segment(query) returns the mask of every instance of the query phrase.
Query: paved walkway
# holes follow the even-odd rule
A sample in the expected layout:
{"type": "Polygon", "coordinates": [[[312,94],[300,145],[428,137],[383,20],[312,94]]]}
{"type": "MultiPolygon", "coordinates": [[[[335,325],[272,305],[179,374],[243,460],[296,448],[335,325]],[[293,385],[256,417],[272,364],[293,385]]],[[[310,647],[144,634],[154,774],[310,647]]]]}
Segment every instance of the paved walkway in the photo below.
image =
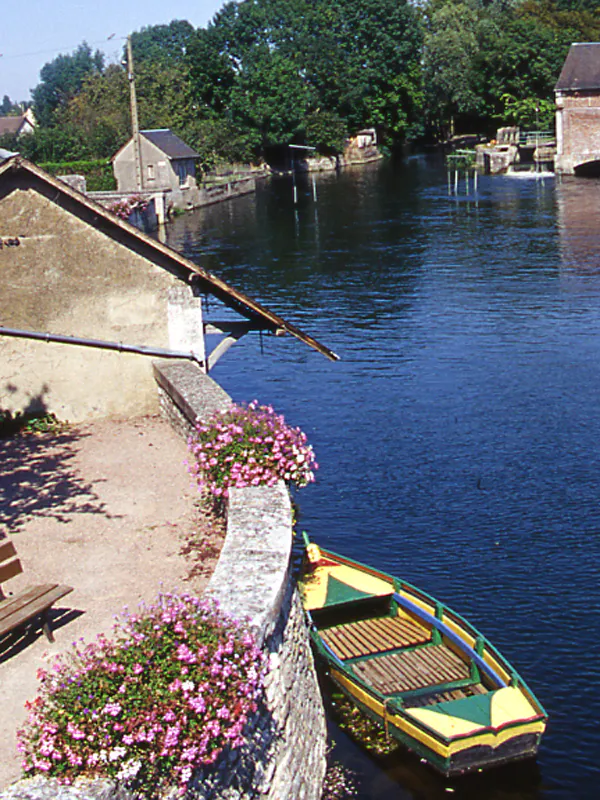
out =
{"type": "Polygon", "coordinates": [[[0,640],[0,684],[3,692],[0,714],[0,789],[20,776],[19,761],[15,748],[15,732],[25,719],[24,701],[35,697],[37,669],[80,637],[90,642],[100,632],[110,633],[115,615],[126,606],[132,609],[141,601],[151,602],[161,590],[186,589],[200,594],[210,577],[220,548],[221,536],[215,536],[198,505],[198,494],[186,470],[187,447],[180,437],[163,421],[156,417],[119,421],[103,421],[71,429],[54,436],[26,436],[0,441],[0,538],[11,536],[21,559],[25,573],[6,583],[3,590],[14,592],[33,582],[60,582],[75,587],[73,592],[58,602],[54,613],[55,643],[51,645],[39,631],[34,641],[0,640]]]}

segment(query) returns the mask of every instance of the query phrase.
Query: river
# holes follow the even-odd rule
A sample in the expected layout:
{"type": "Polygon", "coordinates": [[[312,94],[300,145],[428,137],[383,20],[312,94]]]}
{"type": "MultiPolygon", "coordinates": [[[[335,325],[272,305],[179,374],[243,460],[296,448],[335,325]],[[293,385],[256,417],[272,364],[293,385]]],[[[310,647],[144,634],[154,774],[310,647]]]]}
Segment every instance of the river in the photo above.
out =
{"type": "Polygon", "coordinates": [[[484,633],[524,676],[550,714],[550,723],[536,764],[516,765],[453,782],[441,780],[417,761],[400,755],[381,765],[355,747],[332,723],[336,757],[357,772],[362,800],[457,797],[478,800],[588,799],[599,796],[600,773],[600,413],[600,181],[480,177],[477,194],[449,195],[441,161],[418,158],[316,177],[316,203],[310,178],[300,179],[296,208],[289,179],[261,183],[256,194],[179,217],[168,229],[168,243],[315,336],[342,357],[334,364],[293,338],[248,336],[229,351],[212,374],[236,400],[269,402],[307,432],[320,464],[316,483],[299,493],[300,527],[325,546],[405,578],[455,608],[484,633]]]}

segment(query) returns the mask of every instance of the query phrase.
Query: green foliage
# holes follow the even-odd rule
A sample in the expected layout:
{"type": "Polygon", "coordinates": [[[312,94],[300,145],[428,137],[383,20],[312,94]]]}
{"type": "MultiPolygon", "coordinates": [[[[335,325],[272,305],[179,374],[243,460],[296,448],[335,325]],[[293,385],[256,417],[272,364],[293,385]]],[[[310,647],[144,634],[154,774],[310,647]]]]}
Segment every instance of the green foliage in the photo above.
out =
{"type": "Polygon", "coordinates": [[[37,127],[31,135],[20,137],[16,143],[16,148],[23,156],[36,163],[48,161],[55,161],[85,159],[89,154],[89,147],[82,131],[71,125],[65,125],[56,127],[37,127]]]}
{"type": "Polygon", "coordinates": [[[250,163],[256,159],[256,143],[251,134],[239,128],[226,118],[214,116],[198,120],[189,124],[182,129],[181,136],[200,156],[200,166],[205,173],[225,164],[250,163]]]}
{"type": "MultiPolygon", "coordinates": [[[[184,61],[187,49],[195,31],[193,26],[186,20],[173,20],[169,24],[144,27],[138,32],[132,33],[131,40],[133,58],[136,69],[144,61],[170,66],[180,64],[184,61]]],[[[124,50],[123,59],[126,60],[126,54],[124,50]]]]}
{"type": "Polygon", "coordinates": [[[348,136],[347,122],[334,112],[330,111],[314,111],[306,116],[304,123],[304,132],[306,144],[315,147],[319,153],[326,155],[335,155],[342,152],[348,136]]]}
{"type": "Polygon", "coordinates": [[[509,94],[504,94],[501,98],[504,104],[504,111],[502,117],[504,123],[516,125],[525,130],[553,130],[555,117],[555,104],[551,101],[538,98],[528,97],[518,100],[509,94]]]}
{"type": "Polygon", "coordinates": [[[59,55],[52,61],[45,64],[40,71],[41,82],[33,91],[32,95],[36,119],[41,126],[51,126],[55,121],[56,112],[67,105],[69,101],[80,89],[86,77],[93,73],[102,73],[104,65],[104,57],[98,49],[94,54],[85,41],[70,55],[59,55]]]}
{"type": "Polygon", "coordinates": [[[2,102],[0,105],[0,116],[19,115],[22,113],[21,107],[12,101],[8,95],[4,95],[2,102]]]}
{"type": "Polygon", "coordinates": [[[112,191],[116,189],[116,183],[112,168],[112,163],[103,158],[98,160],[59,162],[45,162],[38,165],[43,169],[53,175],[63,175],[80,174],[86,176],[86,184],[88,191],[112,191]]]}
{"type": "Polygon", "coordinates": [[[34,434],[57,433],[64,429],[65,424],[59,421],[55,414],[41,411],[29,412],[23,412],[19,411],[14,414],[9,410],[0,409],[0,439],[7,438],[20,434],[34,434]]]}

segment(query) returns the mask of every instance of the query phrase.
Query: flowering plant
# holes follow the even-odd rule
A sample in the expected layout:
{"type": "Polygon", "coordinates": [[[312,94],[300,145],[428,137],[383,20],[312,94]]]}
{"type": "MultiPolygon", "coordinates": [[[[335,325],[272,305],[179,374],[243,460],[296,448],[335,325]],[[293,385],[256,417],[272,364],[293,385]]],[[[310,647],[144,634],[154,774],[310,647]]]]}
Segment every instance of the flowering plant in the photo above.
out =
{"type": "Polygon", "coordinates": [[[199,423],[188,445],[196,461],[189,470],[196,476],[200,488],[207,488],[215,497],[227,497],[230,488],[263,485],[273,486],[280,478],[302,488],[314,480],[314,471],[318,468],[312,447],[308,445],[306,435],[298,428],[292,428],[286,424],[283,416],[276,414],[271,406],[259,405],[256,400],[247,405],[232,404],[228,410],[215,414],[206,424],[199,423]]]}
{"type": "Polygon", "coordinates": [[[107,205],[107,208],[119,217],[125,220],[127,220],[133,211],[138,210],[143,213],[147,208],[150,203],[137,195],[133,195],[128,198],[121,198],[113,201],[107,205]]]}
{"type": "Polygon", "coordinates": [[[195,769],[213,763],[226,746],[236,748],[244,742],[242,733],[249,714],[255,710],[262,683],[263,658],[250,635],[219,613],[215,606],[191,596],[161,595],[157,604],[117,622],[115,638],[100,637],[90,645],[75,644],[72,654],[58,659],[48,673],[40,669],[41,689],[36,699],[27,705],[31,715],[18,737],[25,773],[46,773],[69,784],[78,775],[110,777],[135,783],[145,789],[144,797],[156,796],[162,785],[175,779],[183,795],[195,769]]]}

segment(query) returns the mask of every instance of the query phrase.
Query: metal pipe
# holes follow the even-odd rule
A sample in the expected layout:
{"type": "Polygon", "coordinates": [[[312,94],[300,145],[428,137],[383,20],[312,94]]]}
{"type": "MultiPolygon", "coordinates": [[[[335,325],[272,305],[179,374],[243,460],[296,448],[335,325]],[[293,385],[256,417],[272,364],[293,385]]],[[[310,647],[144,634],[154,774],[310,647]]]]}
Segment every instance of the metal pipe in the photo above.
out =
{"type": "Polygon", "coordinates": [[[63,335],[37,332],[0,326],[0,335],[18,338],[24,338],[48,342],[68,344],[115,351],[167,358],[183,358],[193,360],[205,369],[205,361],[193,352],[178,351],[142,345],[134,345],[63,335]]]}

